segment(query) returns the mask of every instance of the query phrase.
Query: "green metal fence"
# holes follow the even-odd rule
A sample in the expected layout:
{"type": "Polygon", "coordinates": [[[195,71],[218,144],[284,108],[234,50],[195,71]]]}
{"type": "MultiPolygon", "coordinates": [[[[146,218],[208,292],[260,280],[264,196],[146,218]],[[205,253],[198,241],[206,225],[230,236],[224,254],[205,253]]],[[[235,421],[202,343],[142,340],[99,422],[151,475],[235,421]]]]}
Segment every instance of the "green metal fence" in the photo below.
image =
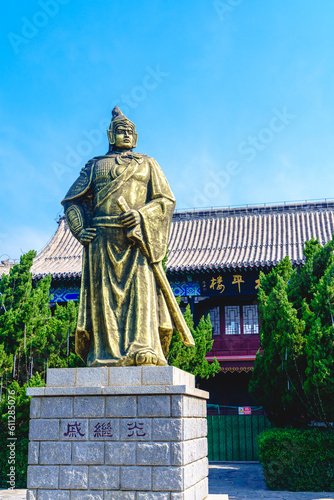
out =
{"type": "Polygon", "coordinates": [[[210,461],[258,461],[257,444],[256,436],[266,429],[273,427],[269,420],[263,415],[211,415],[207,417],[208,423],[208,457],[210,461]]]}

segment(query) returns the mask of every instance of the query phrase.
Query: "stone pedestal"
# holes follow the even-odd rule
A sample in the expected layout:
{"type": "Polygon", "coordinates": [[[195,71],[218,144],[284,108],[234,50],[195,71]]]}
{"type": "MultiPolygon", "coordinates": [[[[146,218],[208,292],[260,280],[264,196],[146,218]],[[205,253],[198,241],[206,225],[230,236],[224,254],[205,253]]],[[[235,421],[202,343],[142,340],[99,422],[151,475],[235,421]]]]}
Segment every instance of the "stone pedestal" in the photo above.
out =
{"type": "Polygon", "coordinates": [[[27,499],[32,500],[202,500],[208,497],[208,484],[206,401],[209,394],[194,387],[194,376],[173,367],[115,367],[103,368],[48,369],[46,388],[28,388],[27,393],[32,396],[30,413],[28,486],[27,499]]]}

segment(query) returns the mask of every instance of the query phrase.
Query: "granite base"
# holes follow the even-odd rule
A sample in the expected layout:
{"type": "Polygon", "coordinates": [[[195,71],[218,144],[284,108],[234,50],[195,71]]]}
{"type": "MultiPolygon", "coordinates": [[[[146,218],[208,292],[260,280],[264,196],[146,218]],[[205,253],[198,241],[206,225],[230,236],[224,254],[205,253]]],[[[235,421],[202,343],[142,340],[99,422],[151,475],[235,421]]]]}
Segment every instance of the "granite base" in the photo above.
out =
{"type": "Polygon", "coordinates": [[[208,480],[206,402],[208,393],[195,388],[195,381],[192,375],[173,367],[114,367],[103,368],[48,369],[46,388],[28,388],[27,394],[32,396],[30,413],[28,485],[27,500],[205,500],[208,495],[208,480]]]}

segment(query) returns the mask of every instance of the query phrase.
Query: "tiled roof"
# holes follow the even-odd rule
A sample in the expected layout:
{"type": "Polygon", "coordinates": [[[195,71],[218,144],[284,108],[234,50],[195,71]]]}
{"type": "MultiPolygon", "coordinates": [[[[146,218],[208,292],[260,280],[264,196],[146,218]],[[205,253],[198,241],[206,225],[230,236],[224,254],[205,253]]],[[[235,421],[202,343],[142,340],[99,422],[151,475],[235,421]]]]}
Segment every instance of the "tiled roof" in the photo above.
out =
{"type": "Polygon", "coordinates": [[[35,257],[32,269],[33,274],[35,278],[40,278],[51,272],[53,278],[81,278],[82,252],[82,246],[73,236],[67,224],[65,217],[61,217],[59,221],[58,229],[53,237],[43,250],[35,257]]]}
{"type": "MultiPolygon", "coordinates": [[[[205,271],[250,268],[261,268],[274,266],[288,254],[294,264],[303,263],[303,249],[305,241],[316,237],[323,246],[330,240],[334,231],[334,202],[318,202],[242,208],[176,212],[173,217],[169,248],[168,273],[205,271]]],[[[51,273],[54,278],[80,277],[82,247],[71,234],[64,218],[60,218],[58,229],[51,241],[36,258],[32,269],[36,278],[51,273]]]]}
{"type": "Polygon", "coordinates": [[[8,259],[4,261],[0,261],[0,280],[3,274],[4,276],[4,274],[8,275],[11,268],[12,267],[14,266],[15,262],[10,262],[10,260],[8,259]]]}

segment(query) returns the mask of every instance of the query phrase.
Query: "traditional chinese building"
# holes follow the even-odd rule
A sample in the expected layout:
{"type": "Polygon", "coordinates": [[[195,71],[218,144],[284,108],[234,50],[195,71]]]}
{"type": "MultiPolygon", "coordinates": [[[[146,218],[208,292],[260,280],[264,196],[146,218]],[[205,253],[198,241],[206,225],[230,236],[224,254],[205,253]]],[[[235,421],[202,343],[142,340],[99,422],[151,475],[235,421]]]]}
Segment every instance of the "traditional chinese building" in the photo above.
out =
{"type": "MultiPolygon", "coordinates": [[[[167,275],[175,295],[181,297],[181,308],[189,302],[196,323],[202,315],[210,314],[213,326],[214,342],[212,352],[207,356],[210,361],[215,355],[221,366],[221,372],[213,379],[202,383],[201,387],[211,391],[210,404],[241,406],[252,404],[247,389],[256,353],[260,347],[257,296],[260,270],[267,271],[288,255],[296,266],[303,262],[304,242],[316,237],[323,246],[331,239],[334,232],[334,202],[319,202],[195,211],[182,211],[174,214],[170,239],[167,275]]],[[[82,248],[78,241],[72,236],[64,218],[60,218],[57,231],[51,240],[35,259],[33,267],[34,278],[38,279],[51,272],[53,280],[52,285],[53,301],[62,303],[78,298],[80,285],[82,248]]]]}

